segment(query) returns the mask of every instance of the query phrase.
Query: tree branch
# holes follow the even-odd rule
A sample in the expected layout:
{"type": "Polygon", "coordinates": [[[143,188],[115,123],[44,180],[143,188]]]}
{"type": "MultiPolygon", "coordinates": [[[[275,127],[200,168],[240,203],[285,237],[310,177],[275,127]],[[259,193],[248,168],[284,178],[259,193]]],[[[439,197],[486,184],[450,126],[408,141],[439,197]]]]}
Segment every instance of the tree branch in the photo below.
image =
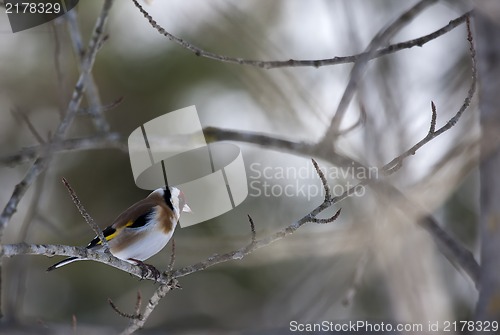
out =
{"type": "Polygon", "coordinates": [[[319,67],[358,62],[362,57],[368,57],[369,60],[384,56],[404,49],[408,49],[417,46],[421,47],[425,44],[445,34],[465,22],[466,15],[471,14],[471,11],[451,21],[445,26],[427,35],[411,40],[399,43],[393,44],[370,53],[364,52],[359,54],[348,56],[339,56],[325,59],[307,60],[297,60],[291,59],[283,61],[275,61],[253,60],[223,55],[210,52],[203,49],[185,40],[170,33],[156,22],[146,10],[141,6],[137,0],[132,0],[134,4],[149,22],[151,26],[161,34],[182,47],[192,52],[197,56],[227,63],[245,65],[268,69],[290,67],[319,67]]]}
{"type": "MultiPolygon", "coordinates": [[[[82,247],[78,247],[62,245],[32,244],[24,243],[19,243],[15,244],[8,244],[2,245],[3,249],[3,257],[10,257],[20,255],[40,255],[49,257],[58,256],[63,256],[78,257],[84,260],[90,260],[106,264],[131,274],[139,278],[143,278],[141,270],[140,268],[135,265],[117,258],[111,254],[100,251],[95,251],[82,247]]],[[[154,276],[149,274],[143,279],[146,279],[154,281],[154,276]]]]}
{"type": "Polygon", "coordinates": [[[23,148],[16,153],[7,155],[0,157],[0,164],[9,166],[13,166],[27,162],[48,151],[55,153],[71,151],[98,149],[102,149],[115,148],[126,152],[127,148],[126,144],[121,135],[117,133],[109,133],[101,135],[79,138],[68,139],[52,143],[23,148]]]}

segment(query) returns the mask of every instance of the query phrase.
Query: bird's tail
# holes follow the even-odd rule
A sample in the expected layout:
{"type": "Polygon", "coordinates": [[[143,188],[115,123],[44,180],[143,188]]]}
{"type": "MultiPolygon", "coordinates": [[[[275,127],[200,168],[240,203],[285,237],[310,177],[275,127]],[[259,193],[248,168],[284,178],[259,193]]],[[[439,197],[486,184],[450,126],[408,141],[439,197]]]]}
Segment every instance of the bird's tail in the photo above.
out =
{"type": "Polygon", "coordinates": [[[65,259],[51,266],[47,269],[47,271],[51,271],[56,269],[73,262],[76,261],[81,260],[80,258],[76,257],[72,257],[65,259]]]}

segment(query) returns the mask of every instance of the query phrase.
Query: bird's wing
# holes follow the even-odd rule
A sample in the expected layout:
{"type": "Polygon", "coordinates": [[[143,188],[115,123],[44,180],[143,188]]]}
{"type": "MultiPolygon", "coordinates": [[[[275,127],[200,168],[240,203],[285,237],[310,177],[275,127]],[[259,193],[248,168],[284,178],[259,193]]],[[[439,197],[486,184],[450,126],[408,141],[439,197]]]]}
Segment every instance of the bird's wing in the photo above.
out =
{"type": "Polygon", "coordinates": [[[117,217],[111,225],[112,228],[117,229],[124,228],[132,225],[137,226],[133,224],[137,219],[148,214],[153,208],[160,204],[156,200],[148,197],[138,202],[131,206],[117,217]]]}
{"type": "MultiPolygon", "coordinates": [[[[138,228],[144,226],[148,220],[148,216],[152,213],[153,209],[158,203],[154,199],[146,198],[131,206],[116,218],[112,224],[103,230],[103,234],[107,241],[109,241],[115,237],[118,233],[118,232],[124,228],[138,228]]],[[[98,236],[96,236],[87,246],[88,249],[102,244],[98,236]]]]}

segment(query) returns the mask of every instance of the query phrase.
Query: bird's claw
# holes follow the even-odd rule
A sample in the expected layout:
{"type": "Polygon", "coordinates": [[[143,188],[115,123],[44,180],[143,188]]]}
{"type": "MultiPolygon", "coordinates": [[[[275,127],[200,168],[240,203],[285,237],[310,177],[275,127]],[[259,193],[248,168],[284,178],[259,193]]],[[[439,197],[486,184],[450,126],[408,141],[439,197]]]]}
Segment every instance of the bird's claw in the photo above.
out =
{"type": "Polygon", "coordinates": [[[141,280],[142,280],[151,274],[154,278],[156,283],[158,280],[161,276],[161,272],[152,265],[144,263],[144,262],[134,259],[130,259],[135,262],[137,266],[141,269],[141,280]]]}

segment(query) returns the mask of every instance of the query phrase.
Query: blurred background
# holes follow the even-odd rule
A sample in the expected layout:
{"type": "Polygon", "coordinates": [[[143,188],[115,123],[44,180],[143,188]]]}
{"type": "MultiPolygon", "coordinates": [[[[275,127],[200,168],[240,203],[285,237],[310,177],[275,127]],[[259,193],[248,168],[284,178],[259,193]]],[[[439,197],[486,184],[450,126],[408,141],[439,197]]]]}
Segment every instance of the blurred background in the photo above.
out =
{"type": "MultiPolygon", "coordinates": [[[[2,243],[32,243],[84,245],[94,236],[74,206],[60,180],[67,178],[99,226],[106,227],[126,207],[149,194],[135,186],[126,147],[127,135],[145,122],[176,109],[196,104],[202,125],[262,132],[297,141],[315,142],[323,135],[344,91],[352,64],[310,68],[262,69],[204,59],[170,42],[153,29],[130,1],[115,1],[107,28],[109,37],[97,55],[93,73],[104,106],[123,98],[116,108],[104,112],[112,133],[120,134],[123,141],[108,148],[59,152],[22,201],[5,232],[2,243]]],[[[382,197],[367,187],[362,194],[349,197],[324,215],[343,207],[340,219],[329,225],[306,225],[291,236],[238,261],[228,262],[180,279],[181,290],[170,292],[147,321],[144,333],[275,333],[288,330],[290,321],[307,322],[362,320],[421,323],[470,319],[476,299],[474,284],[438,251],[429,234],[415,225],[417,219],[400,210],[397,199],[382,197]]],[[[263,60],[320,59],[361,53],[376,33],[417,1],[376,0],[272,1],[153,1],[142,5],[162,27],[204,49],[229,56],[263,60]]],[[[346,155],[372,167],[380,167],[427,135],[431,115],[430,100],[436,102],[439,128],[460,109],[470,84],[471,65],[464,23],[447,34],[424,45],[372,60],[344,120],[343,129],[355,124],[364,112],[363,124],[339,139],[337,147],[346,155]]],[[[23,148],[39,144],[20,115],[25,115],[45,140],[56,128],[78,77],[78,63],[64,18],[13,35],[6,14],[0,14],[0,203],[3,208],[32,162],[12,163],[9,158],[23,148]]],[[[76,263],[50,273],[44,270],[62,257],[22,256],[3,260],[2,285],[4,318],[10,327],[51,333],[70,328],[75,318],[81,333],[108,333],[123,329],[129,322],[109,308],[109,297],[125,312],[132,312],[138,289],[145,304],[157,286],[93,261],[76,263]]],[[[251,237],[247,214],[254,218],[258,237],[265,237],[299,219],[323,201],[321,184],[308,158],[237,142],[243,152],[249,183],[249,196],[238,208],[215,219],[175,231],[177,268],[247,245],[251,237]],[[304,185],[315,191],[284,194],[283,189],[299,189],[304,185]]],[[[441,225],[472,251],[476,251],[477,174],[476,170],[478,129],[475,101],[455,127],[417,151],[389,181],[413,201],[435,215],[441,225]]],[[[435,31],[469,9],[463,2],[443,1],[427,9],[390,41],[394,43],[416,38],[435,31]]],[[[89,38],[103,2],[82,0],[75,11],[85,44],[89,38]]],[[[357,181],[320,160],[335,194],[357,181]]],[[[95,136],[97,132],[89,117],[81,114],[71,128],[67,138],[95,136]]],[[[164,270],[170,259],[169,247],[147,262],[164,270]]]]}

